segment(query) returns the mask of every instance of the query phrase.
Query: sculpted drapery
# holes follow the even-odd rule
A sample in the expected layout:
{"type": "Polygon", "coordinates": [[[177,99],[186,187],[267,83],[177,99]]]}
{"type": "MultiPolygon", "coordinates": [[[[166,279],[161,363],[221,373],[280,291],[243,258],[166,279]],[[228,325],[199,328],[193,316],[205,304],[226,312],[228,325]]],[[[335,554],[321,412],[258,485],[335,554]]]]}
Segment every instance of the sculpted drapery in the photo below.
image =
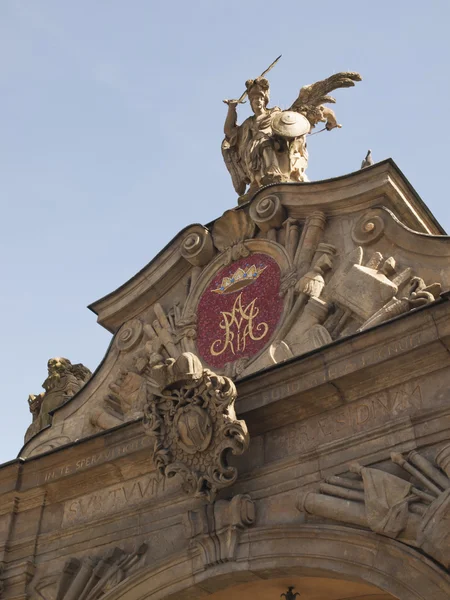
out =
{"type": "Polygon", "coordinates": [[[336,102],[328,93],[336,88],[354,86],[354,82],[362,78],[356,73],[345,72],[334,75],[324,80],[302,88],[298,97],[288,111],[283,111],[278,107],[268,107],[269,99],[269,81],[264,77],[246,81],[246,88],[253,115],[245,120],[241,125],[237,125],[237,106],[240,100],[224,100],[229,107],[224,127],[225,138],[222,144],[222,151],[225,163],[230,173],[236,192],[242,196],[270,183],[297,181],[308,181],[305,173],[308,161],[308,154],[306,148],[306,136],[317,123],[324,122],[327,130],[340,127],[332,110],[322,104],[336,102]]]}

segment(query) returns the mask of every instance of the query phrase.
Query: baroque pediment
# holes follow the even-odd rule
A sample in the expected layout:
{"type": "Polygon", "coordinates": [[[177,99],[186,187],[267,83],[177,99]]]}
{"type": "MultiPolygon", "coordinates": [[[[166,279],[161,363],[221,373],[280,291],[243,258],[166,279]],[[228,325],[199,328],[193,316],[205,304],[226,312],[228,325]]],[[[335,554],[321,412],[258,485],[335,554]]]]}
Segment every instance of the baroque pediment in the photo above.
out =
{"type": "Polygon", "coordinates": [[[244,377],[366,330],[436,301],[450,286],[449,258],[450,242],[394,163],[389,160],[345,177],[316,183],[278,184],[263,188],[247,203],[228,212],[208,226],[194,225],[186,228],[145,268],[117,290],[89,307],[98,314],[98,322],[115,334],[105,359],[89,381],[72,399],[53,411],[51,426],[35,436],[24,449],[24,455],[36,454],[68,442],[142,417],[148,398],[148,374],[158,361],[175,360],[185,352],[197,356],[204,368],[238,382],[244,377]]]}

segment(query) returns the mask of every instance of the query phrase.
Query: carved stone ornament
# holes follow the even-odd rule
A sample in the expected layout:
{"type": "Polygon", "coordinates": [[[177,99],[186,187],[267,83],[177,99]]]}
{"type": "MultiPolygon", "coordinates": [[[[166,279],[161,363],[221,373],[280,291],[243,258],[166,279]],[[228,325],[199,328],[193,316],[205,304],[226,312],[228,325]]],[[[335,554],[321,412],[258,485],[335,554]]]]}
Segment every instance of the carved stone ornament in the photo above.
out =
{"type": "Polygon", "coordinates": [[[381,535],[399,539],[405,543],[420,548],[447,568],[450,566],[450,445],[446,445],[437,452],[435,458],[436,466],[416,451],[411,452],[406,459],[396,452],[391,455],[392,462],[404,473],[404,478],[378,468],[364,467],[356,463],[349,465],[350,470],[354,475],[330,477],[320,485],[319,493],[309,492],[301,497],[299,509],[307,513],[368,528],[381,535]]]}
{"type": "Polygon", "coordinates": [[[227,456],[229,452],[239,456],[248,448],[249,438],[245,422],[236,419],[234,405],[237,395],[235,386],[229,378],[219,376],[204,368],[198,358],[191,353],[183,353],[176,359],[169,359],[152,367],[149,382],[152,393],[145,407],[144,425],[148,434],[155,437],[153,460],[158,471],[165,477],[180,475],[183,481],[183,489],[186,493],[205,498],[212,502],[219,490],[234,483],[237,477],[237,469],[227,464],[227,456]]]}
{"type": "MultiPolygon", "coordinates": [[[[199,225],[190,226],[180,243],[179,253],[192,266],[183,286],[172,305],[157,302],[138,318],[132,318],[120,328],[115,338],[115,345],[121,355],[100,405],[90,410],[89,419],[95,430],[105,430],[140,416],[149,401],[153,367],[177,359],[185,352],[198,356],[205,368],[232,379],[247,375],[321,347],[346,336],[358,333],[437,299],[441,291],[441,284],[426,282],[414,272],[411,266],[377,250],[376,241],[384,248],[385,215],[380,209],[367,211],[355,221],[352,231],[353,241],[361,244],[345,254],[326,240],[326,214],[316,210],[304,219],[292,218],[278,193],[257,195],[248,206],[228,211],[215,221],[211,231],[199,225]]],[[[207,452],[213,443],[208,434],[212,426],[205,413],[193,407],[187,415],[179,415],[173,426],[181,433],[187,421],[196,423],[204,436],[199,452],[207,452]]],[[[178,451],[189,455],[189,445],[180,438],[178,451]]],[[[186,476],[187,486],[199,493],[194,482],[186,476]]],[[[161,393],[157,385],[151,398],[161,393]]],[[[169,460],[177,463],[175,455],[169,460]]]]}
{"type": "Polygon", "coordinates": [[[142,544],[134,552],[128,552],[116,547],[103,556],[97,557],[72,558],[67,561],[60,574],[39,577],[31,582],[30,587],[31,597],[46,600],[97,600],[103,596],[128,577],[130,573],[138,567],[147,551],[147,544],[142,544]]]}
{"type": "Polygon", "coordinates": [[[79,391],[90,378],[92,374],[88,368],[81,364],[72,364],[67,358],[59,357],[48,360],[48,376],[42,385],[45,391],[37,395],[31,394],[28,399],[29,407],[33,417],[33,421],[26,433],[25,438],[25,442],[42,429],[51,423],[51,412],[57,408],[79,391]]]}
{"type": "Polygon", "coordinates": [[[341,127],[333,111],[323,104],[336,102],[328,93],[336,89],[354,86],[356,82],[361,80],[361,75],[353,72],[340,72],[316,83],[302,87],[298,97],[288,110],[283,111],[278,107],[268,107],[269,99],[269,81],[263,76],[246,82],[246,90],[239,100],[223,100],[228,106],[228,112],[224,126],[225,138],[222,143],[222,153],[227,168],[231,176],[235,191],[239,194],[241,202],[246,200],[259,188],[270,183],[308,181],[305,173],[308,161],[308,153],[306,147],[306,136],[319,122],[323,122],[327,130],[341,127]],[[245,96],[248,96],[253,115],[245,120],[241,125],[237,125],[237,107],[245,96]]]}
{"type": "Polygon", "coordinates": [[[219,500],[211,504],[202,506],[196,510],[189,511],[187,519],[188,534],[190,538],[190,548],[193,553],[199,552],[200,556],[199,562],[194,559],[194,573],[217,564],[235,560],[240,537],[243,531],[255,523],[255,504],[248,495],[236,495],[230,500],[219,500]]]}
{"type": "Polygon", "coordinates": [[[191,227],[182,242],[181,251],[181,255],[194,266],[201,267],[208,263],[213,257],[215,251],[211,235],[207,229],[199,225],[191,227]]]}
{"type": "Polygon", "coordinates": [[[142,338],[143,330],[143,326],[141,321],[137,319],[133,319],[133,320],[125,324],[119,331],[115,339],[116,346],[119,350],[128,352],[137,346],[142,338]]]}
{"type": "Polygon", "coordinates": [[[274,194],[262,198],[251,204],[249,213],[253,220],[261,231],[266,232],[273,228],[277,229],[281,227],[285,219],[285,210],[281,203],[280,197],[274,194]]]}
{"type": "Polygon", "coordinates": [[[156,302],[148,313],[125,323],[116,336],[116,345],[123,355],[117,372],[112,379],[102,408],[91,413],[91,421],[96,427],[107,429],[139,415],[147,401],[146,374],[152,367],[148,357],[155,356],[154,363],[177,358],[183,353],[193,353],[212,371],[234,379],[321,347],[343,337],[362,331],[439,298],[440,283],[426,283],[409,267],[370,247],[384,232],[383,216],[371,210],[355,221],[352,236],[362,244],[346,254],[338,254],[336,247],[324,240],[326,215],[317,210],[302,221],[289,216],[280,196],[274,193],[256,197],[247,207],[226,211],[214,224],[211,231],[199,225],[190,226],[181,241],[180,254],[192,265],[182,294],[171,307],[156,302]]]}
{"type": "Polygon", "coordinates": [[[250,252],[244,244],[244,240],[253,238],[255,231],[255,224],[244,211],[229,210],[225,212],[223,216],[215,222],[212,233],[215,247],[221,252],[228,251],[228,263],[239,258],[248,256],[250,252]]]}
{"type": "MultiPolygon", "coordinates": [[[[154,304],[155,319],[144,325],[144,331],[155,352],[165,358],[177,358],[181,352],[192,352],[200,358],[205,366],[232,378],[246,375],[287,359],[314,350],[335,340],[361,331],[436,299],[441,291],[438,283],[427,284],[414,274],[410,265],[397,264],[393,257],[359,245],[348,253],[338,255],[335,246],[323,240],[326,222],[325,214],[317,210],[303,221],[289,217],[277,193],[255,198],[248,207],[226,211],[214,224],[211,233],[201,226],[192,226],[182,242],[181,254],[193,265],[187,284],[186,298],[168,310],[154,304]]],[[[369,211],[356,222],[352,235],[366,246],[378,240],[384,231],[384,222],[380,215],[369,211]]]]}

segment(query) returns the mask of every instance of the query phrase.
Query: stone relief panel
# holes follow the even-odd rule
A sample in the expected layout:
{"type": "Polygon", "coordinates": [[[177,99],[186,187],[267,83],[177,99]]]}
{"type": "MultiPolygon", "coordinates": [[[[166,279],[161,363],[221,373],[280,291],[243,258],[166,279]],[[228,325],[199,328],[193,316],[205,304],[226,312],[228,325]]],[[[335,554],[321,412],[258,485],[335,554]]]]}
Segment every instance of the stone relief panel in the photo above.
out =
{"type": "Polygon", "coordinates": [[[308,492],[302,495],[299,502],[299,509],[308,514],[368,528],[378,534],[397,539],[409,545],[420,548],[448,569],[450,565],[450,444],[445,444],[438,449],[433,462],[429,461],[420,452],[412,451],[406,458],[398,453],[391,453],[392,464],[397,468],[390,471],[375,467],[365,467],[355,462],[349,465],[350,474],[343,476],[332,476],[320,484],[319,492],[308,492]]]}
{"type": "MultiPolygon", "coordinates": [[[[317,211],[302,222],[287,216],[279,197],[273,194],[252,203],[247,210],[229,211],[216,221],[211,233],[197,225],[187,233],[180,252],[193,266],[186,289],[186,295],[169,308],[155,303],[150,322],[143,323],[136,319],[122,329],[116,343],[122,352],[132,352],[115,382],[111,384],[110,406],[121,405],[129,416],[131,404],[138,413],[143,401],[139,391],[146,347],[165,358],[176,358],[183,352],[192,352],[199,356],[205,365],[234,379],[320,347],[342,337],[365,330],[437,299],[441,291],[439,282],[427,282],[414,272],[414,265],[397,262],[393,257],[359,244],[346,254],[338,254],[335,246],[325,240],[326,216],[317,211]],[[133,327],[140,331],[128,346],[119,341],[133,327]]],[[[368,245],[364,231],[375,244],[384,230],[375,215],[367,222],[359,219],[354,228],[354,239],[368,245]]]]}
{"type": "Polygon", "coordinates": [[[102,597],[124,580],[133,572],[139,568],[147,551],[147,544],[142,544],[133,551],[127,551],[117,547],[105,554],[93,557],[73,558],[68,560],[59,574],[38,577],[30,583],[29,596],[32,600],[96,600],[102,597]]]}

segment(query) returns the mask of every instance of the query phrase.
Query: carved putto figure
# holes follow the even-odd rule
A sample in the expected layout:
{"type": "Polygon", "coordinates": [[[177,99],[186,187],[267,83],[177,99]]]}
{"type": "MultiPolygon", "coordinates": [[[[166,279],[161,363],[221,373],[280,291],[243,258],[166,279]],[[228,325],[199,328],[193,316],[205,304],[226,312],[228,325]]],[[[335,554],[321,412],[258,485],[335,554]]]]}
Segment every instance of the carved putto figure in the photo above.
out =
{"type": "Polygon", "coordinates": [[[25,438],[25,442],[29,439],[36,433],[51,423],[51,417],[50,413],[81,389],[86,382],[88,381],[92,374],[88,368],[81,364],[72,364],[69,359],[62,357],[57,357],[49,360],[47,364],[48,370],[48,376],[42,385],[45,391],[37,395],[30,394],[28,401],[31,412],[33,416],[33,422],[28,429],[25,438]]]}
{"type": "MultiPolygon", "coordinates": [[[[361,81],[361,76],[356,72],[340,72],[316,83],[302,87],[298,97],[287,111],[283,111],[278,107],[268,107],[269,99],[269,81],[263,76],[246,81],[246,90],[239,100],[223,100],[229,106],[224,128],[225,138],[222,144],[222,153],[237,193],[243,197],[249,184],[248,195],[260,187],[271,183],[308,181],[305,172],[308,160],[306,145],[306,135],[320,122],[324,122],[327,130],[339,127],[334,111],[323,104],[336,102],[329,94],[334,89],[354,86],[356,81],[361,81]],[[237,106],[247,94],[253,114],[240,125],[237,124],[237,106]]],[[[272,67],[274,62],[264,74],[272,67]]]]}

